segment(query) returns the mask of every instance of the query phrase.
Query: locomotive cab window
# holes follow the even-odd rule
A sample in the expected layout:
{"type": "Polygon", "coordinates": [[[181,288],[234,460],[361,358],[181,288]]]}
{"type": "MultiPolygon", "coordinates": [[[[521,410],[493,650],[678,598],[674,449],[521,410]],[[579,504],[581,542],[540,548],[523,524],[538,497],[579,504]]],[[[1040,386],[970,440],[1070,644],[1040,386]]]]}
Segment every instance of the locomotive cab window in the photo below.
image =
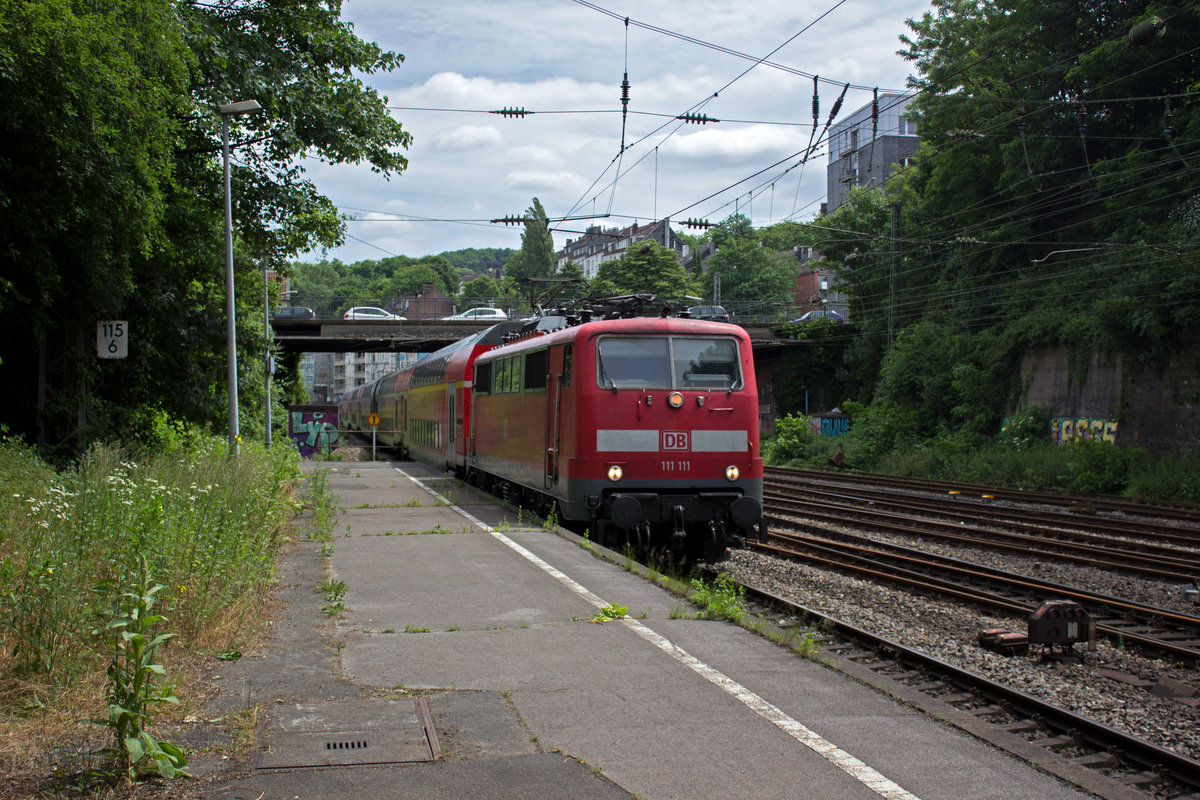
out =
{"type": "Polygon", "coordinates": [[[735,390],[743,387],[737,340],[729,337],[659,337],[603,336],[597,342],[597,382],[600,387],[608,389],[660,389],[735,390]]]}

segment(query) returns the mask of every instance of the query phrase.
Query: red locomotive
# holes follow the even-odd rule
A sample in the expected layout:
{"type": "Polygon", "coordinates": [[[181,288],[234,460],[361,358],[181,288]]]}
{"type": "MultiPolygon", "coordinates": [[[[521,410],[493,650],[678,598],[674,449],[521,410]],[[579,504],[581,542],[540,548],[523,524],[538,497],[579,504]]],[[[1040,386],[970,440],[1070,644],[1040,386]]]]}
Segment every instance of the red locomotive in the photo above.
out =
{"type": "Polygon", "coordinates": [[[370,411],[380,414],[379,439],[423,462],[449,470],[516,503],[588,527],[591,538],[610,547],[633,546],[635,550],[664,549],[691,559],[719,559],[729,542],[755,533],[762,523],[762,461],[759,449],[758,404],[750,340],[744,329],[734,325],[662,315],[652,318],[635,316],[643,298],[622,298],[625,310],[552,314],[535,321],[502,323],[430,355],[413,366],[347,393],[342,402],[342,424],[360,431],[370,411]]]}

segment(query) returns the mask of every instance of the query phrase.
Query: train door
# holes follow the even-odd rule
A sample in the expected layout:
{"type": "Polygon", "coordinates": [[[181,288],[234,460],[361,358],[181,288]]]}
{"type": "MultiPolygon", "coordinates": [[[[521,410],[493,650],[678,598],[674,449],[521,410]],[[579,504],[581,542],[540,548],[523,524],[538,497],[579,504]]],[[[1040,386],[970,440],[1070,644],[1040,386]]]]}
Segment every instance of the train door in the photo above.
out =
{"type": "Polygon", "coordinates": [[[571,360],[571,344],[551,348],[549,355],[547,398],[548,407],[546,416],[545,443],[544,488],[552,489],[559,481],[559,459],[561,450],[563,394],[570,382],[571,360]]]}
{"type": "Polygon", "coordinates": [[[447,465],[456,460],[456,402],[455,387],[452,383],[447,386],[447,416],[446,418],[448,430],[447,435],[448,439],[446,447],[446,453],[447,465]]]}

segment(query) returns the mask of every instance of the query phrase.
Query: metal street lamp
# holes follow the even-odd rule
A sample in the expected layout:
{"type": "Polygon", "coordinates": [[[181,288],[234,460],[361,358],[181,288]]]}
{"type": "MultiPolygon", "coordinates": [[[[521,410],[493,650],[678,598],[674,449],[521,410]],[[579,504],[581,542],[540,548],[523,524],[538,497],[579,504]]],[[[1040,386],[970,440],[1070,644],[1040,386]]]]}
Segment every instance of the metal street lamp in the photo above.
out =
{"type": "Polygon", "coordinates": [[[227,322],[227,376],[229,403],[229,439],[231,449],[236,455],[239,451],[239,432],[235,319],[235,296],[233,262],[232,223],[229,154],[229,117],[262,111],[262,107],[255,99],[217,106],[222,119],[222,132],[225,228],[226,272],[227,294],[226,302],[227,322]]]}

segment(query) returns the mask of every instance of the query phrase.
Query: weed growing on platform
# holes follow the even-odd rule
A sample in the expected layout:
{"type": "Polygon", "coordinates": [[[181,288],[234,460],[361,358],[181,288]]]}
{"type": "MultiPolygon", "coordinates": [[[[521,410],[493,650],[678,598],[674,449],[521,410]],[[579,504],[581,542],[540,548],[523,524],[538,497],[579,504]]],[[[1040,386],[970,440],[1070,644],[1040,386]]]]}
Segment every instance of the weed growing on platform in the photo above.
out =
{"type": "Polygon", "coordinates": [[[611,621],[621,619],[627,616],[629,608],[615,603],[611,603],[598,610],[595,615],[591,618],[591,622],[600,624],[611,621]]]}
{"type": "Polygon", "coordinates": [[[415,497],[403,504],[403,507],[413,508],[417,507],[421,507],[421,502],[419,498],[415,497]]]}
{"type": "Polygon", "coordinates": [[[806,658],[813,658],[819,650],[820,646],[820,639],[815,631],[808,631],[796,642],[792,645],[792,649],[799,655],[806,658]]]}
{"type": "Polygon", "coordinates": [[[738,622],[744,618],[746,611],[744,606],[745,588],[736,584],[725,574],[721,572],[713,583],[708,584],[699,578],[693,578],[690,583],[692,591],[691,598],[694,603],[701,607],[703,616],[714,619],[723,618],[738,622]]]}
{"type": "Polygon", "coordinates": [[[428,627],[409,624],[405,629],[406,633],[428,633],[431,631],[428,627]]]}
{"type": "Polygon", "coordinates": [[[340,613],[346,608],[342,600],[347,590],[347,586],[344,581],[328,579],[318,585],[318,592],[324,595],[326,603],[321,607],[324,614],[334,616],[340,613]]]}

